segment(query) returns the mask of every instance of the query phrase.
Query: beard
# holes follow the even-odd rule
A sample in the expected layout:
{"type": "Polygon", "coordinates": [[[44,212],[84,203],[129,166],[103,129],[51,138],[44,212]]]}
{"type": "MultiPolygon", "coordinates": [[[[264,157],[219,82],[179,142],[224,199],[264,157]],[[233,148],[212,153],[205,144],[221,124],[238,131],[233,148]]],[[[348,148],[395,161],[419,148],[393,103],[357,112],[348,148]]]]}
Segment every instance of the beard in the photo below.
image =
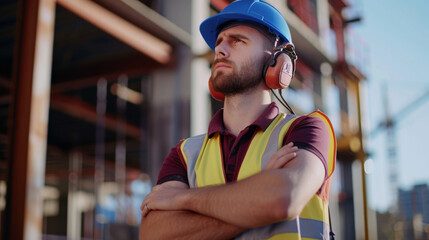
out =
{"type": "Polygon", "coordinates": [[[260,63],[258,64],[249,60],[244,62],[240,71],[236,71],[236,65],[232,62],[228,60],[224,59],[219,59],[214,62],[213,67],[217,63],[222,62],[226,63],[232,66],[232,73],[227,73],[220,71],[215,75],[212,74],[212,81],[214,90],[222,93],[226,96],[230,96],[247,92],[255,88],[260,84],[263,79],[262,75],[262,64],[260,63]]]}

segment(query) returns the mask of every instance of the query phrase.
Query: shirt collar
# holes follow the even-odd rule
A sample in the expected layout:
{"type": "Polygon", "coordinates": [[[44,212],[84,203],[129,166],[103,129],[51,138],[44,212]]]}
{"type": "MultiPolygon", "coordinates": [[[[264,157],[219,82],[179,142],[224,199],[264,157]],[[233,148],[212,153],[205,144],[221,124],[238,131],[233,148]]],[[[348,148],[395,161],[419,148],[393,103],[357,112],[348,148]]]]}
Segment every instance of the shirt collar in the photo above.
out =
{"type": "MultiPolygon", "coordinates": [[[[256,120],[250,125],[249,126],[253,125],[258,127],[263,131],[267,130],[266,129],[271,123],[274,119],[279,113],[279,109],[276,103],[272,102],[256,120]]],[[[212,137],[214,133],[218,132],[220,133],[229,131],[224,127],[223,118],[223,108],[219,110],[218,110],[210,122],[208,130],[208,137],[212,137]]]]}

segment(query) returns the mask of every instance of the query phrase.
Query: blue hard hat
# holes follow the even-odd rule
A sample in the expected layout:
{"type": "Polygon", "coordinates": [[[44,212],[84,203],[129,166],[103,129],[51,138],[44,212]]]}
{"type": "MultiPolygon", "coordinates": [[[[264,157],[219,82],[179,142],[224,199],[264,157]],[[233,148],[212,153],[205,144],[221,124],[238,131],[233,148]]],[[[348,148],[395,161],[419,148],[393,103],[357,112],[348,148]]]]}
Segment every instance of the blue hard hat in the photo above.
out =
{"type": "Polygon", "coordinates": [[[211,49],[214,50],[216,41],[220,30],[219,27],[228,22],[235,21],[255,22],[264,26],[272,33],[283,39],[283,42],[292,42],[290,31],[288,26],[281,13],[271,5],[261,0],[237,0],[226,7],[219,13],[207,19],[201,23],[200,28],[201,34],[211,49]]]}

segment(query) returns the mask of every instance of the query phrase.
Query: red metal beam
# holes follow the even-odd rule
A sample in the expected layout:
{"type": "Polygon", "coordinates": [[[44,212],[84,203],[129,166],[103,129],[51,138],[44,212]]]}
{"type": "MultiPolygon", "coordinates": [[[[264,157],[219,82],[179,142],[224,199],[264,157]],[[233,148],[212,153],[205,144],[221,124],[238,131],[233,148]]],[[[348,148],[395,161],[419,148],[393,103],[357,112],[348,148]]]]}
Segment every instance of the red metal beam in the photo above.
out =
{"type": "MultiPolygon", "coordinates": [[[[87,77],[78,76],[78,77],[71,76],[72,74],[77,72],[78,70],[72,69],[60,73],[53,76],[53,80],[57,78],[62,79],[62,81],[51,85],[51,93],[55,94],[77,89],[95,86],[100,78],[104,78],[108,82],[116,82],[119,76],[126,74],[129,78],[142,76],[142,75],[147,74],[156,70],[165,69],[170,69],[174,68],[176,63],[174,55],[173,58],[167,65],[162,65],[149,59],[150,58],[136,56],[134,57],[126,58],[115,61],[99,63],[100,64],[85,66],[79,66],[79,73],[87,75],[87,77]],[[92,69],[99,69],[96,71],[92,69]]],[[[10,89],[12,84],[11,80],[0,76],[0,86],[10,89]]],[[[0,104],[10,104],[10,95],[6,96],[0,96],[0,104]]]]}
{"type": "MultiPolygon", "coordinates": [[[[56,94],[51,97],[50,107],[57,110],[67,114],[87,121],[96,124],[97,122],[97,116],[96,107],[92,105],[77,98],[67,96],[59,94],[56,94]]],[[[139,127],[129,123],[126,124],[125,134],[136,139],[140,140],[141,130],[139,127]]],[[[115,132],[117,127],[119,120],[115,117],[111,115],[105,115],[105,127],[115,132]]],[[[8,96],[0,97],[0,104],[6,104],[10,103],[10,95],[6,95],[8,96]]]]}
{"type": "MultiPolygon", "coordinates": [[[[96,108],[94,106],[79,99],[58,94],[54,94],[51,99],[50,105],[52,108],[67,114],[87,121],[96,124],[97,118],[96,108]]],[[[138,139],[140,138],[140,133],[141,129],[137,126],[127,123],[126,126],[126,135],[138,139]]],[[[112,131],[116,131],[116,128],[119,123],[116,117],[110,115],[106,115],[105,120],[105,127],[112,130],[112,131]]],[[[4,97],[0,97],[0,104],[10,102],[10,95],[4,97]]]]}
{"type": "MultiPolygon", "coordinates": [[[[79,99],[63,95],[57,95],[52,95],[51,102],[51,107],[54,109],[85,120],[92,123],[96,124],[97,120],[97,114],[96,109],[94,106],[79,99]]],[[[133,124],[126,123],[125,134],[140,140],[141,129],[133,124]]],[[[119,119],[110,115],[105,115],[105,127],[112,130],[112,131],[116,131],[119,119]]]]}
{"type": "Polygon", "coordinates": [[[117,81],[118,77],[125,74],[130,78],[135,77],[139,77],[145,74],[161,69],[170,69],[175,67],[175,58],[173,54],[171,61],[166,65],[162,65],[146,57],[140,56],[134,56],[118,59],[114,61],[96,62],[98,63],[84,66],[78,66],[58,73],[53,76],[54,79],[60,79],[63,81],[52,84],[52,93],[60,93],[65,91],[78,89],[86,87],[95,86],[100,78],[104,78],[109,82],[117,81]],[[78,72],[80,76],[73,76],[78,72]]]}
{"type": "Polygon", "coordinates": [[[40,193],[44,185],[47,136],[47,129],[50,91],[50,80],[55,17],[55,0],[34,0],[30,1],[20,0],[19,5],[17,34],[15,46],[12,83],[13,81],[12,92],[13,99],[10,109],[10,149],[7,202],[4,239],[42,239],[42,217],[43,200],[40,193]]]}
{"type": "MultiPolygon", "coordinates": [[[[45,175],[46,177],[46,181],[55,181],[61,179],[67,179],[73,171],[71,170],[47,170],[45,175]]],[[[94,177],[95,169],[93,168],[84,168],[86,169],[81,169],[76,173],[80,179],[82,177],[85,178],[92,178],[94,177]]],[[[95,167],[95,158],[92,156],[86,155],[82,153],[85,164],[95,167]]],[[[108,171],[113,172],[115,171],[115,162],[110,160],[106,161],[105,162],[105,171],[108,172],[108,171]]],[[[140,170],[132,167],[127,166],[126,171],[127,173],[132,172],[140,172],[140,170]]]]}

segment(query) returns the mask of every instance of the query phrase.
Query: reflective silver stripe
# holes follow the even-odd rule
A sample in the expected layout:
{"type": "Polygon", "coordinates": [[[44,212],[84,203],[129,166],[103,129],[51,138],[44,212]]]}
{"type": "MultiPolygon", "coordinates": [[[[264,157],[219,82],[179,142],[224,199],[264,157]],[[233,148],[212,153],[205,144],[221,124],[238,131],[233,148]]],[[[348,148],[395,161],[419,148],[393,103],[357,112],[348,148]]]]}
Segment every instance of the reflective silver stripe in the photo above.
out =
{"type": "Polygon", "coordinates": [[[190,188],[195,188],[197,187],[196,176],[195,166],[202,148],[206,134],[201,134],[203,135],[200,135],[188,138],[188,139],[182,149],[182,151],[185,156],[187,160],[187,170],[188,180],[190,188]]]}
{"type": "Polygon", "coordinates": [[[321,239],[328,239],[329,233],[329,225],[323,222],[311,219],[305,219],[297,218],[292,220],[281,222],[266,226],[247,230],[240,235],[234,239],[247,239],[268,239],[276,235],[287,233],[291,233],[300,234],[300,238],[321,239]]]}
{"type": "Polygon", "coordinates": [[[262,156],[261,163],[261,169],[265,169],[264,168],[270,159],[273,154],[278,151],[278,141],[280,132],[284,125],[295,117],[298,117],[295,115],[287,114],[275,128],[271,134],[266,146],[265,150],[262,156]]]}
{"type": "Polygon", "coordinates": [[[306,219],[300,218],[300,221],[301,237],[305,238],[318,239],[324,239],[328,240],[329,238],[329,226],[327,223],[313,219],[306,219]]]}
{"type": "Polygon", "coordinates": [[[281,222],[269,225],[262,227],[250,229],[247,230],[235,238],[237,240],[252,240],[267,239],[276,235],[284,233],[298,233],[298,228],[297,219],[293,219],[293,220],[281,222]]]}

